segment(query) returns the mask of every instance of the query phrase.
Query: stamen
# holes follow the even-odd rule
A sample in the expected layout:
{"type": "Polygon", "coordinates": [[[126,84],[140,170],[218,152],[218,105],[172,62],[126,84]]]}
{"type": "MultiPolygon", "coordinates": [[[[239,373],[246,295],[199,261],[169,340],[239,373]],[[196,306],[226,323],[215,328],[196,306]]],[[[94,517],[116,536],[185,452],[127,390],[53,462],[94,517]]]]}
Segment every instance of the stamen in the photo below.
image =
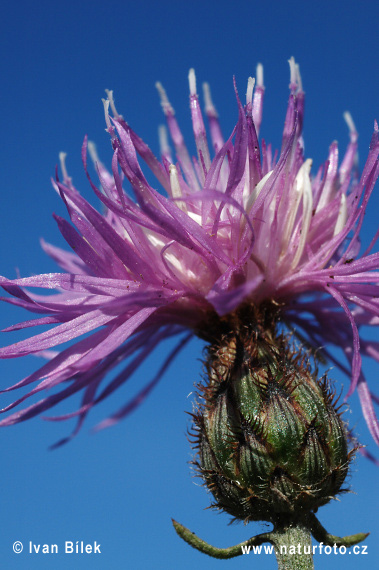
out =
{"type": "Polygon", "coordinates": [[[290,88],[292,89],[296,89],[297,85],[297,74],[296,65],[294,57],[291,57],[288,61],[290,68],[290,88]]]}
{"type": "Polygon", "coordinates": [[[104,110],[106,125],[107,126],[106,130],[110,135],[111,133],[112,141],[115,137],[114,130],[114,128],[111,123],[109,115],[109,111],[110,101],[105,99],[102,99],[104,110]]]}
{"type": "Polygon", "coordinates": [[[177,198],[182,197],[182,193],[179,181],[177,169],[175,165],[171,164],[169,167],[170,179],[171,190],[173,198],[177,198]]]}
{"type": "Polygon", "coordinates": [[[251,77],[248,78],[248,83],[246,97],[246,104],[247,106],[252,105],[253,92],[255,83],[255,79],[251,77]]]}
{"type": "Polygon", "coordinates": [[[175,112],[167,96],[167,94],[165,90],[160,82],[156,82],[156,84],[155,85],[158,91],[160,98],[162,108],[165,115],[175,115],[175,112]]]}
{"type": "Polygon", "coordinates": [[[349,129],[351,142],[353,142],[353,143],[357,141],[358,135],[354,122],[350,113],[351,112],[346,111],[343,113],[343,117],[349,129]]]}
{"type": "Polygon", "coordinates": [[[345,226],[347,219],[348,216],[347,205],[346,195],[344,193],[341,195],[341,199],[339,211],[334,231],[333,237],[340,233],[345,226]]]}
{"type": "Polygon", "coordinates": [[[64,182],[69,182],[72,180],[71,179],[68,174],[65,161],[67,156],[67,153],[63,152],[60,152],[59,155],[59,160],[64,182]]]}
{"type": "Polygon", "coordinates": [[[346,182],[348,177],[350,178],[355,163],[357,166],[358,159],[357,146],[358,134],[353,120],[350,113],[347,110],[343,115],[345,121],[349,129],[350,141],[343,159],[338,172],[340,185],[342,185],[346,182]]]}
{"type": "Polygon", "coordinates": [[[302,92],[303,90],[302,85],[302,81],[301,77],[299,64],[295,64],[296,77],[296,81],[298,85],[298,90],[302,92]]]}
{"type": "Polygon", "coordinates": [[[205,81],[203,84],[203,93],[205,104],[205,109],[207,116],[211,116],[217,118],[218,114],[215,108],[211,97],[211,93],[209,84],[205,81]]]}
{"type": "MultiPolygon", "coordinates": [[[[176,166],[174,164],[170,164],[169,169],[170,178],[171,194],[173,198],[178,198],[182,197],[182,191],[176,166]]],[[[187,208],[185,202],[175,200],[175,203],[182,211],[187,212],[187,208]]]]}
{"type": "Polygon", "coordinates": [[[273,171],[271,169],[259,182],[255,187],[249,197],[246,203],[245,210],[247,214],[249,213],[252,207],[259,195],[265,184],[271,175],[273,171]]]}
{"type": "Polygon", "coordinates": [[[262,120],[263,106],[264,91],[263,76],[263,65],[259,63],[256,69],[256,81],[253,102],[253,106],[252,113],[253,121],[255,125],[257,135],[258,137],[262,120]]]}
{"type": "Polygon", "coordinates": [[[189,71],[188,80],[189,78],[190,95],[197,95],[196,86],[196,77],[194,68],[191,68],[189,71]]]}
{"type": "Polygon", "coordinates": [[[357,132],[356,129],[354,122],[351,115],[349,111],[345,111],[343,114],[344,119],[347,124],[348,127],[350,132],[357,132]]]}
{"type": "Polygon", "coordinates": [[[171,151],[168,141],[168,134],[165,125],[159,125],[158,129],[159,143],[160,148],[161,156],[168,160],[170,162],[172,162],[171,151]]]}
{"type": "Polygon", "coordinates": [[[335,182],[338,170],[338,155],[339,157],[337,142],[334,141],[331,145],[329,150],[327,171],[325,177],[325,183],[317,205],[316,212],[318,212],[333,200],[335,196],[335,182]]]}
{"type": "Polygon", "coordinates": [[[263,76],[263,65],[260,63],[257,64],[256,73],[256,79],[257,87],[264,87],[263,76]]]}
{"type": "Polygon", "coordinates": [[[113,96],[113,90],[111,90],[105,89],[110,106],[114,117],[117,118],[121,118],[121,115],[119,115],[116,109],[113,96]]]}
{"type": "Polygon", "coordinates": [[[89,154],[94,165],[95,165],[100,162],[97,152],[96,146],[94,142],[90,141],[89,140],[87,146],[89,154]]]}
{"type": "Polygon", "coordinates": [[[295,256],[290,267],[293,269],[297,266],[302,256],[306,241],[311,220],[313,203],[312,190],[310,176],[310,172],[312,164],[312,159],[307,159],[301,167],[297,175],[295,184],[302,195],[303,208],[302,215],[302,220],[300,236],[295,256]]]}

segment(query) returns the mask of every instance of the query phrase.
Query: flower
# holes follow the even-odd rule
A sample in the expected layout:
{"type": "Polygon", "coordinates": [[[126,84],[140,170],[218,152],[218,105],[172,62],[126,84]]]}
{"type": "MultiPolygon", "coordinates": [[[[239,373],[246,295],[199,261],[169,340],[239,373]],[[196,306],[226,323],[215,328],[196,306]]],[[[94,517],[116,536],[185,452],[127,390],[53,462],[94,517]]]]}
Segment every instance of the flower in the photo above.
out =
{"type": "Polygon", "coordinates": [[[350,143],[339,166],[337,143],[332,143],[326,163],[312,176],[312,160],[304,158],[302,134],[304,99],[299,69],[292,57],[290,61],[290,94],[279,157],[265,141],[258,142],[264,94],[262,65],[258,65],[256,83],[250,77],[244,107],[236,93],[239,120],[225,143],[207,84],[204,88],[205,106],[214,153],[212,160],[192,69],[189,74],[190,104],[197,156],[191,161],[172,107],[161,84],[157,85],[176,157],[172,158],[165,129],[160,130],[162,160],[158,160],[147,146],[116,111],[111,91],[104,103],[106,123],[114,151],[110,173],[97,158],[95,148],[85,139],[81,156],[91,187],[106,209],[102,214],[89,204],[74,187],[62,161],[63,180],[54,181],[72,222],[55,215],[59,229],[74,253],[41,242],[44,249],[64,271],[11,280],[1,277],[0,284],[11,296],[3,299],[37,314],[37,318],[4,329],[8,331],[40,325],[50,325],[47,331],[0,349],[2,359],[40,353],[49,358],[41,368],[7,390],[34,385],[31,390],[1,411],[7,412],[26,401],[29,396],[57,387],[62,390],[45,395],[41,400],[6,416],[0,425],[10,425],[40,414],[76,392],[83,392],[81,409],[57,419],[78,418],[76,433],[90,409],[121,386],[163,339],[179,335],[178,343],[156,375],[137,396],[99,426],[106,427],[128,414],[147,396],[178,352],[194,333],[207,340],[208,326],[246,304],[257,307],[267,302],[276,304],[281,321],[314,347],[319,348],[351,378],[348,396],[357,389],[366,421],[375,441],[379,444],[379,428],[361,364],[361,354],[379,361],[379,343],[362,337],[360,327],[379,323],[378,283],[379,253],[371,253],[379,231],[366,251],[360,254],[359,236],[367,204],[379,172],[379,144],[377,123],[360,180],[356,172],[357,134],[350,114],[344,115],[350,131],[350,143]],[[149,167],[166,194],[149,185],[141,168],[139,158],[149,167]],[[101,186],[97,187],[87,172],[87,147],[94,160],[101,186]],[[25,287],[52,289],[58,293],[43,296],[28,292],[25,287]],[[123,188],[125,177],[134,192],[135,202],[123,188]],[[75,339],[59,353],[49,349],[75,339]],[[121,364],[114,377],[104,386],[108,373],[121,364]],[[342,350],[341,357],[335,355],[334,346],[342,350]]]}

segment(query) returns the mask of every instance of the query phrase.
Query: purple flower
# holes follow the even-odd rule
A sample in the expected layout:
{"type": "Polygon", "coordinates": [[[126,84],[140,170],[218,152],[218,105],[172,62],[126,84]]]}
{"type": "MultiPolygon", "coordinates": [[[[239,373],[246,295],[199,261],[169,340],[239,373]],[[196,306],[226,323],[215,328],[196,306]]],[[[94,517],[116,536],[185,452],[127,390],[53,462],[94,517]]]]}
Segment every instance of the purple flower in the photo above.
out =
{"type": "Polygon", "coordinates": [[[63,180],[54,183],[67,209],[71,223],[55,215],[59,229],[74,253],[43,243],[44,250],[59,264],[63,272],[9,280],[1,276],[0,285],[12,296],[3,299],[37,314],[37,318],[9,327],[6,331],[51,324],[46,331],[0,349],[2,359],[38,353],[48,358],[41,368],[5,391],[33,385],[29,392],[1,411],[7,412],[24,403],[29,396],[49,390],[41,400],[6,416],[0,425],[11,425],[46,411],[65,398],[81,390],[83,395],[80,409],[57,419],[77,418],[76,434],[89,410],[123,384],[163,339],[178,335],[178,343],[159,371],[137,396],[100,425],[108,426],[126,415],[146,397],[174,357],[194,333],[205,338],[209,320],[230,313],[243,303],[259,304],[274,300],[281,308],[281,318],[285,325],[319,348],[351,378],[348,396],[357,389],[367,423],[375,441],[379,444],[379,429],[370,394],[361,365],[361,354],[379,361],[379,342],[362,338],[358,329],[365,325],[376,326],[379,322],[379,253],[371,253],[379,231],[366,251],[361,254],[359,236],[367,204],[379,172],[379,144],[377,123],[360,180],[356,173],[357,134],[350,114],[345,116],[350,132],[350,143],[339,165],[337,143],[332,143],[326,163],[311,176],[312,161],[304,157],[302,135],[304,99],[298,65],[291,59],[290,93],[280,154],[273,153],[270,145],[258,141],[264,93],[262,65],[257,67],[257,82],[249,78],[245,106],[241,102],[236,91],[239,121],[225,143],[207,84],[204,88],[205,106],[214,157],[209,149],[193,71],[189,73],[191,115],[198,158],[190,158],[168,97],[161,85],[157,85],[176,157],[172,157],[164,128],[160,132],[162,157],[161,162],[115,110],[111,91],[105,104],[105,117],[114,152],[110,173],[97,158],[93,146],[84,141],[82,158],[92,189],[104,206],[102,215],[76,191],[62,161],[63,180]],[[87,172],[87,146],[94,159],[100,183],[96,186],[87,172]],[[156,177],[155,188],[148,183],[138,160],[142,159],[156,177]],[[56,294],[43,296],[28,292],[25,287],[57,290],[56,294]],[[75,339],[59,353],[49,349],[75,339]],[[123,189],[132,187],[135,201],[123,189]],[[334,346],[342,350],[340,359],[335,356],[334,346]],[[115,377],[107,376],[118,366],[115,377]]]}

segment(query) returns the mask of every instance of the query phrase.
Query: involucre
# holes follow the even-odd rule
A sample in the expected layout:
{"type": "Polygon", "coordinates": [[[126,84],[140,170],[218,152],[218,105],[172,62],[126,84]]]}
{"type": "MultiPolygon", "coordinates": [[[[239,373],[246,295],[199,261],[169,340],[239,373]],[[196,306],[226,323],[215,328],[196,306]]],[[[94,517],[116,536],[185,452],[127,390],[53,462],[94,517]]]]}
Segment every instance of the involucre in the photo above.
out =
{"type": "Polygon", "coordinates": [[[349,460],[352,454],[348,449],[347,431],[335,403],[335,394],[331,391],[327,378],[318,379],[310,364],[309,353],[294,346],[292,338],[276,333],[272,307],[264,309],[260,314],[254,308],[245,306],[215,329],[215,336],[207,351],[207,381],[199,386],[198,409],[194,415],[195,435],[198,452],[195,463],[199,473],[216,500],[213,506],[247,522],[255,520],[277,521],[289,516],[292,520],[318,508],[340,492],[348,471],[349,460]]]}

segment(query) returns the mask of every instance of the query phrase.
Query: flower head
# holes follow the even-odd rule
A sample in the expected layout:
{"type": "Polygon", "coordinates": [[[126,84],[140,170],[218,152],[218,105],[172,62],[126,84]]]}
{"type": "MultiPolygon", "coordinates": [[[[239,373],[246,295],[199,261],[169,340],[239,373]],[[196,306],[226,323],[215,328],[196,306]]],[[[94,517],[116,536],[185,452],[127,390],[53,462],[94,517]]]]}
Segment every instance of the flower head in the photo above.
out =
{"type": "Polygon", "coordinates": [[[180,335],[177,346],[148,385],[102,425],[109,425],[126,415],[149,393],[177,352],[194,333],[208,340],[210,324],[219,322],[245,304],[259,306],[267,302],[276,304],[280,321],[330,357],[351,379],[349,395],[357,388],[370,431],[379,445],[379,429],[361,364],[361,354],[379,361],[379,343],[363,339],[359,330],[362,326],[379,324],[379,253],[370,253],[378,234],[367,251],[360,253],[359,236],[367,204],[379,172],[379,144],[377,123],[361,178],[356,171],[357,134],[350,114],[345,116],[350,132],[350,143],[340,164],[337,143],[332,143],[326,163],[311,176],[312,161],[304,157],[302,135],[304,97],[298,65],[290,59],[290,93],[280,153],[273,153],[270,145],[258,142],[264,94],[262,66],[258,64],[256,82],[249,78],[245,106],[241,103],[236,89],[238,121],[229,138],[225,142],[207,84],[204,88],[205,108],[213,151],[209,148],[193,70],[189,73],[190,103],[197,158],[190,157],[172,107],[162,86],[157,84],[175,155],[171,153],[165,128],[160,129],[161,162],[116,111],[110,90],[104,103],[106,123],[114,151],[110,172],[98,160],[94,147],[85,139],[81,155],[92,189],[102,203],[104,212],[100,213],[76,191],[62,161],[63,180],[53,182],[65,204],[71,221],[55,216],[60,231],[74,253],[70,253],[43,242],[43,248],[65,271],[12,280],[0,277],[0,284],[11,296],[5,300],[37,314],[37,318],[9,327],[7,331],[40,325],[50,325],[47,331],[0,349],[2,359],[40,353],[49,357],[43,367],[7,390],[33,385],[31,391],[1,411],[11,411],[32,395],[57,386],[61,391],[46,394],[40,401],[7,416],[0,425],[14,424],[46,411],[65,398],[80,391],[84,394],[80,409],[59,419],[78,416],[77,431],[90,409],[124,383],[163,338],[180,335]],[[87,147],[94,160],[100,182],[97,187],[87,172],[87,147]],[[156,186],[149,184],[140,166],[141,158],[156,177],[156,186]],[[43,296],[28,292],[25,287],[52,289],[58,293],[43,296]],[[76,340],[59,353],[49,349],[76,340]],[[339,360],[330,349],[335,346],[344,352],[339,360]],[[111,380],[109,371],[124,363],[111,380]]]}

